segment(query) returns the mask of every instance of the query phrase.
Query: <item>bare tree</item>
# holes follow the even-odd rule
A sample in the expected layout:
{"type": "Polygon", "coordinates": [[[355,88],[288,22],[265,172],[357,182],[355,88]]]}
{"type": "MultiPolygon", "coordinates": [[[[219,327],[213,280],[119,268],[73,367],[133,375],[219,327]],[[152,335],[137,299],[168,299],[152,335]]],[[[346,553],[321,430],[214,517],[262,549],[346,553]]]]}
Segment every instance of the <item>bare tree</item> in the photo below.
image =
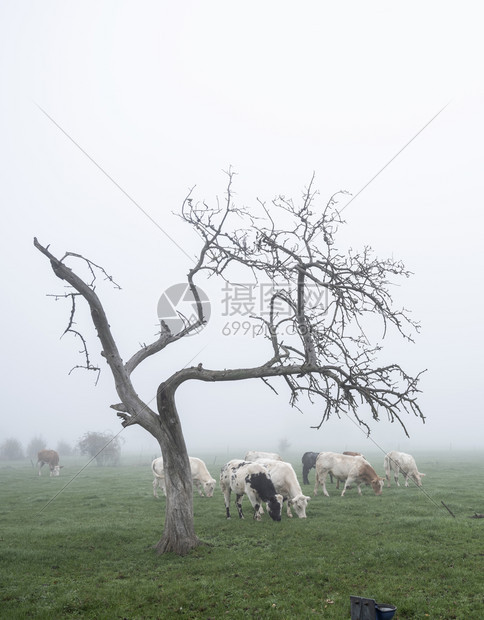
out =
{"type": "Polygon", "coordinates": [[[77,447],[81,455],[87,454],[95,460],[98,466],[107,466],[105,465],[117,466],[120,458],[122,438],[111,433],[87,432],[83,436],[77,443],[77,447]]]}
{"type": "Polygon", "coordinates": [[[28,445],[26,452],[27,457],[31,458],[36,460],[39,451],[46,448],[46,443],[45,439],[41,436],[36,436],[31,439],[28,445]]]}
{"type": "MultiPolygon", "coordinates": [[[[406,432],[401,414],[410,413],[424,419],[417,401],[419,375],[411,377],[397,364],[378,364],[379,346],[371,343],[365,332],[365,318],[377,314],[380,318],[385,332],[390,325],[406,339],[412,340],[412,334],[419,326],[409,318],[407,310],[394,309],[390,293],[391,279],[409,275],[403,264],[392,259],[379,260],[367,246],[361,251],[338,252],[334,243],[336,232],[343,221],[338,210],[337,194],[322,206],[311,181],[298,204],[280,195],[270,205],[258,200],[253,210],[236,205],[232,185],[235,174],[229,170],[225,198],[213,206],[196,201],[192,189],[182,204],[181,218],[198,232],[202,247],[187,276],[188,285],[196,301],[199,316],[174,335],[162,321],[160,335],[152,344],[145,345],[124,363],[113,338],[106,315],[94,287],[95,276],[101,268],[79,255],[67,252],[60,260],[35,239],[34,244],[49,260],[55,275],[72,286],[72,311],[67,331],[73,331],[73,321],[76,299],[80,295],[88,302],[104,356],[111,370],[121,403],[112,405],[125,427],[135,424],[142,426],[158,440],[164,457],[167,487],[165,530],[157,548],[159,552],[171,551],[183,555],[200,543],[194,531],[191,476],[185,443],[175,403],[175,393],[180,385],[191,380],[210,382],[237,381],[259,378],[276,392],[273,383],[282,381],[288,389],[292,406],[299,406],[301,396],[322,402],[320,426],[332,413],[353,415],[370,433],[369,422],[364,420],[361,410],[377,421],[384,413],[390,421],[398,421],[406,432]],[[243,368],[206,369],[201,365],[181,369],[160,383],[157,392],[157,413],[138,397],[131,381],[131,373],[146,359],[204,325],[205,319],[196,281],[198,275],[207,274],[230,281],[234,267],[237,273],[244,269],[259,282],[271,282],[274,291],[268,300],[267,313],[254,318],[267,338],[268,352],[263,363],[243,368]],[[86,283],[65,264],[73,258],[86,261],[93,280],[86,283]]],[[[86,367],[95,370],[90,361],[85,347],[86,367]]]]}

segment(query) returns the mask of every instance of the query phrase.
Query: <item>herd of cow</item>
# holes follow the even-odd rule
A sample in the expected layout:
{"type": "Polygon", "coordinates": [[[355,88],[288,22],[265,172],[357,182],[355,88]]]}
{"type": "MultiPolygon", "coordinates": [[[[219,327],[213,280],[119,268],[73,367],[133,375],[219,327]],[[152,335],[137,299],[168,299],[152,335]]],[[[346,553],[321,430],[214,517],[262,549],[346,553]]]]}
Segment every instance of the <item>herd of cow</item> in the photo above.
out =
{"type": "MultiPolygon", "coordinates": [[[[306,508],[310,497],[303,494],[295,472],[291,464],[284,462],[278,454],[274,453],[249,451],[243,459],[233,459],[222,467],[220,475],[220,485],[224,498],[227,518],[230,518],[230,500],[232,491],[236,497],[235,503],[240,518],[243,518],[241,499],[246,494],[254,510],[254,519],[261,520],[264,503],[271,518],[276,521],[280,521],[283,504],[287,501],[287,516],[292,517],[291,507],[299,518],[306,518],[306,508]]],[[[308,474],[311,469],[316,468],[314,494],[318,493],[318,487],[322,486],[324,495],[329,496],[326,487],[326,479],[329,473],[332,482],[335,477],[339,489],[339,482],[345,482],[341,495],[344,496],[347,489],[355,485],[361,496],[361,484],[371,485],[376,495],[381,495],[385,479],[380,477],[362,454],[354,452],[335,453],[331,452],[307,452],[302,456],[303,472],[303,484],[309,484],[308,474]]],[[[423,473],[418,472],[415,460],[411,455],[396,451],[392,451],[385,455],[384,464],[387,486],[390,486],[392,472],[397,486],[400,473],[405,477],[405,486],[409,486],[409,479],[413,480],[417,486],[421,486],[423,473]]],[[[210,474],[204,462],[200,458],[189,457],[193,483],[198,489],[200,495],[212,496],[217,482],[210,474]]],[[[161,456],[152,462],[154,496],[157,497],[157,487],[165,491],[163,460],[161,456]]]]}
{"type": "MultiPolygon", "coordinates": [[[[220,475],[220,485],[224,498],[227,518],[230,518],[230,500],[232,491],[236,497],[235,502],[240,519],[243,515],[241,500],[246,494],[254,510],[254,519],[260,520],[263,513],[263,502],[272,520],[280,521],[283,504],[287,502],[287,516],[292,517],[291,507],[299,518],[306,518],[306,508],[310,497],[303,494],[294,469],[291,464],[286,462],[276,453],[249,451],[243,459],[233,459],[222,467],[220,475]]],[[[362,454],[354,452],[335,453],[331,452],[307,452],[302,456],[303,472],[303,484],[309,484],[308,474],[311,469],[315,469],[314,496],[322,485],[324,495],[329,496],[326,487],[328,473],[332,482],[335,478],[339,489],[339,482],[344,482],[342,497],[351,486],[356,486],[360,496],[362,483],[372,487],[376,495],[381,495],[385,479],[380,477],[362,454]]],[[[413,481],[417,486],[421,486],[423,473],[418,472],[415,460],[411,455],[396,451],[391,451],[384,457],[384,467],[388,486],[390,486],[391,473],[399,487],[399,473],[405,477],[405,486],[409,486],[409,479],[413,481]]],[[[216,481],[210,474],[204,462],[197,457],[189,457],[193,483],[201,496],[213,497],[216,481]]],[[[40,477],[42,465],[49,464],[50,476],[60,476],[59,454],[53,450],[41,450],[38,454],[38,472],[40,477]]],[[[157,488],[166,494],[163,460],[161,456],[152,462],[154,496],[158,497],[157,488]]]]}

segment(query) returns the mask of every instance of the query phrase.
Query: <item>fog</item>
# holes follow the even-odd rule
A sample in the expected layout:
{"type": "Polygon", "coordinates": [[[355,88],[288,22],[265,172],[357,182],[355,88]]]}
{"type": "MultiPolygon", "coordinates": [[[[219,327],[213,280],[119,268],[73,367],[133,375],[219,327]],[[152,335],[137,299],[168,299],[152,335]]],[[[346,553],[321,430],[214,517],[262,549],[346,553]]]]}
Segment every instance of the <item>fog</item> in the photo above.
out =
{"type": "MultiPolygon", "coordinates": [[[[66,292],[45,259],[32,245],[34,235],[58,257],[68,251],[81,253],[106,269],[122,287],[121,291],[100,280],[97,287],[124,360],[155,337],[158,327],[157,304],[164,290],[184,280],[199,246],[197,237],[176,215],[189,189],[212,204],[224,194],[229,165],[237,172],[235,187],[237,203],[250,204],[281,194],[298,199],[314,172],[322,201],[338,190],[351,191],[337,243],[340,248],[371,246],[378,256],[400,258],[414,274],[393,289],[396,306],[404,305],[423,326],[413,345],[391,335],[383,342],[385,359],[397,362],[411,374],[428,369],[422,379],[420,404],[427,421],[404,417],[410,439],[398,423],[373,422],[363,409],[360,416],[372,427],[370,439],[352,418],[335,416],[318,430],[322,407],[301,402],[301,411],[290,408],[284,383],[274,384],[279,396],[256,380],[235,384],[183,384],[177,402],[190,454],[218,451],[233,458],[248,449],[275,450],[286,440],[292,450],[369,450],[482,449],[484,445],[482,405],[483,198],[483,40],[476,6],[410,2],[398,5],[386,3],[269,2],[37,2],[5,1],[0,6],[1,141],[3,321],[1,440],[13,436],[25,444],[40,434],[51,448],[62,440],[72,444],[87,431],[122,433],[125,451],[158,454],[158,443],[141,428],[123,429],[109,405],[119,401],[86,308],[79,302],[75,325],[87,340],[92,361],[103,368],[97,386],[95,374],[72,368],[83,363],[80,340],[62,334],[69,320],[70,303],[47,295],[66,292]]],[[[179,368],[200,363],[214,369],[260,364],[270,357],[267,341],[234,328],[245,319],[227,311],[222,282],[200,282],[210,301],[211,319],[203,331],[174,345],[143,364],[132,377],[139,395],[152,406],[158,384],[179,368]]]]}

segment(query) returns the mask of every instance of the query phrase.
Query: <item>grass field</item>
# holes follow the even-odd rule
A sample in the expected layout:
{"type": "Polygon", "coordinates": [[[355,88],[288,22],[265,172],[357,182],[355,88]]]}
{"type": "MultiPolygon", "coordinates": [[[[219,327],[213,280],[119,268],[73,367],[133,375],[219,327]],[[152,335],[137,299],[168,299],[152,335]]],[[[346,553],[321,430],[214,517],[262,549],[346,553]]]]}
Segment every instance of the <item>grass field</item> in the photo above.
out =
{"type": "MultiPolygon", "coordinates": [[[[29,618],[163,619],[170,618],[261,618],[294,619],[315,618],[350,619],[350,595],[364,596],[398,606],[395,619],[484,619],[484,519],[470,519],[471,514],[484,512],[484,454],[415,454],[420,471],[425,472],[424,493],[414,487],[386,488],[379,498],[367,487],[360,498],[354,488],[344,498],[329,484],[330,499],[320,494],[309,502],[306,520],[283,517],[280,523],[272,522],[266,514],[261,522],[253,521],[248,500],[244,500],[246,520],[226,520],[223,499],[218,487],[212,499],[193,496],[197,535],[207,543],[183,559],[173,555],[157,556],[151,548],[162,534],[165,500],[153,499],[149,458],[125,458],[120,468],[87,467],[68,484],[86,462],[80,459],[64,459],[60,478],[39,477],[27,462],[0,463],[0,619],[10,620],[29,618]],[[454,519],[442,505],[441,500],[456,514],[454,519]]],[[[200,454],[216,479],[226,458],[200,454]]],[[[382,454],[367,456],[377,471],[383,475],[382,454]]],[[[300,454],[291,458],[301,482],[300,454]]],[[[313,485],[302,487],[311,496],[313,485]]]]}

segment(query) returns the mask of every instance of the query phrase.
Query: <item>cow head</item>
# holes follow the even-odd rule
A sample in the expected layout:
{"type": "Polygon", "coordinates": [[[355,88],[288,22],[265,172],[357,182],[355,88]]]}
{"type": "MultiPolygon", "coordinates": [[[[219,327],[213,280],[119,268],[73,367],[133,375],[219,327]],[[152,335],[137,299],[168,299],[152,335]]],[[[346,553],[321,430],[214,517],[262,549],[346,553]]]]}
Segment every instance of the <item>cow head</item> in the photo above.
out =
{"type": "Polygon", "coordinates": [[[425,474],[417,471],[417,473],[412,475],[411,477],[413,478],[417,486],[422,486],[422,482],[421,477],[424,476],[425,476],[425,474]]]}
{"type": "Polygon", "coordinates": [[[57,465],[53,467],[50,472],[50,476],[55,477],[59,476],[60,474],[60,469],[64,466],[62,466],[57,465]]]}
{"type": "Polygon", "coordinates": [[[299,518],[306,518],[306,506],[311,497],[300,494],[288,501],[289,506],[293,507],[296,513],[299,518]]]}
{"type": "Polygon", "coordinates": [[[277,521],[281,521],[281,513],[283,502],[283,495],[277,494],[270,498],[267,503],[267,508],[270,516],[273,520],[277,521]]]}
{"type": "Polygon", "coordinates": [[[382,493],[382,488],[384,484],[384,478],[378,476],[378,477],[374,479],[371,481],[371,485],[376,495],[381,495],[382,493]]]}
{"type": "Polygon", "coordinates": [[[213,495],[216,484],[216,482],[212,477],[212,479],[203,483],[203,488],[204,492],[207,497],[212,497],[213,495]]]}

